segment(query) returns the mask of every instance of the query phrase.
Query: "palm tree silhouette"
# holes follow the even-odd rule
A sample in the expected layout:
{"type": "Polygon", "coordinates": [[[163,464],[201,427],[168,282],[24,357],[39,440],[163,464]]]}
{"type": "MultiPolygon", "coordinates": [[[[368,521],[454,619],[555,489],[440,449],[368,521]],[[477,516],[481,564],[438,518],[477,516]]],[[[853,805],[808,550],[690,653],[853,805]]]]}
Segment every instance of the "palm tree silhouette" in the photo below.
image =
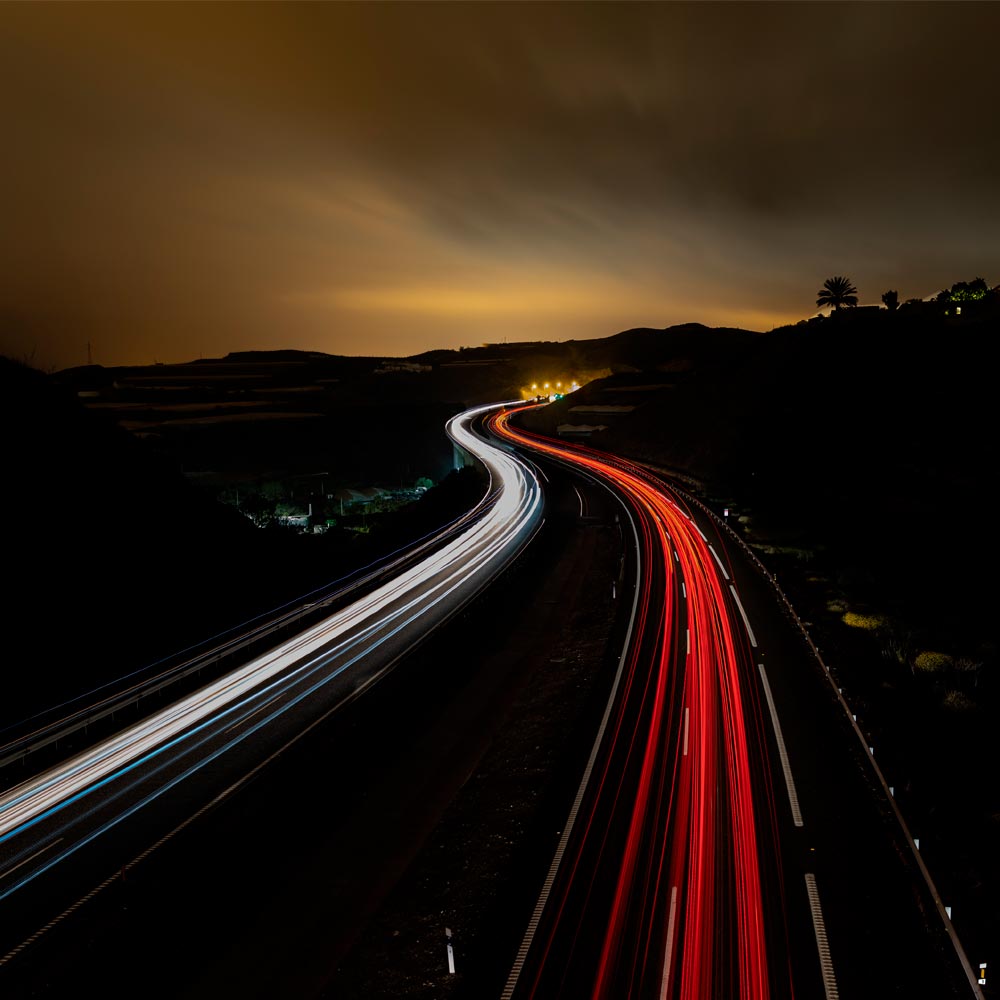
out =
{"type": "Polygon", "coordinates": [[[857,306],[857,290],[847,277],[836,276],[826,280],[817,294],[817,307],[831,306],[835,311],[839,311],[842,306],[857,306]]]}

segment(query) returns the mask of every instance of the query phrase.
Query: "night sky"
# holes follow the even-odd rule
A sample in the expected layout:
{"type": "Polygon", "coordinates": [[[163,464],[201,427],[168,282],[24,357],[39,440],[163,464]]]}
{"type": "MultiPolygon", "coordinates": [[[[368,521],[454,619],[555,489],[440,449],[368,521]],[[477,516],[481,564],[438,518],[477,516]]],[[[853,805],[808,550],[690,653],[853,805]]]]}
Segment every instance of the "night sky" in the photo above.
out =
{"type": "Polygon", "coordinates": [[[86,363],[89,340],[94,362],[108,365],[216,357],[233,350],[295,348],[346,354],[396,355],[503,340],[586,338],[691,321],[763,330],[815,314],[816,289],[832,274],[849,274],[866,304],[895,287],[902,302],[978,276],[1000,282],[999,4],[419,4],[166,4],[6,3],[0,9],[3,235],[0,245],[0,351],[47,369],[86,363]]]}

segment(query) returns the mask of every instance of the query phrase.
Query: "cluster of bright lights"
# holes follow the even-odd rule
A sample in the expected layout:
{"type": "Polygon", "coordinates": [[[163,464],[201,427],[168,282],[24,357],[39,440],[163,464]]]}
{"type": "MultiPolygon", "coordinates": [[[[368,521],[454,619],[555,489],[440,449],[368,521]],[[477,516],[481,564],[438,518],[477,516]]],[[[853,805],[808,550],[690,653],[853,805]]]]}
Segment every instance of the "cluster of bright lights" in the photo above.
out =
{"type": "Polygon", "coordinates": [[[580,388],[578,381],[557,379],[548,381],[534,381],[524,392],[525,397],[531,399],[547,398],[550,402],[580,388]]]}

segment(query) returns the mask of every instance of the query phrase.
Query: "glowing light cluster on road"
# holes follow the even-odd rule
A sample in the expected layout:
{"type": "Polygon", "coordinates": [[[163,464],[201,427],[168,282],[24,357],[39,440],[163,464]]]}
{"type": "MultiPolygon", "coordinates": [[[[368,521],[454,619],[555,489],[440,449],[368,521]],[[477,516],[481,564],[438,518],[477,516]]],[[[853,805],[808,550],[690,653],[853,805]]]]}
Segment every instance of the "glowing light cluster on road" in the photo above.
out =
{"type": "Polygon", "coordinates": [[[632,641],[623,658],[615,694],[575,825],[541,911],[535,915],[504,997],[658,998],[764,1000],[788,990],[787,967],[779,989],[769,967],[768,948],[780,955],[785,943],[767,940],[769,921],[761,865],[762,854],[773,847],[774,826],[761,731],[761,708],[748,624],[737,609],[726,566],[680,501],[660,482],[640,468],[584,447],[570,447],[511,426],[508,412],[493,417],[490,428],[502,439],[583,470],[612,487],[633,511],[640,568],[632,641]]]}
{"type": "Polygon", "coordinates": [[[541,494],[533,473],[522,460],[493,446],[474,433],[472,424],[495,407],[478,407],[451,419],[447,431],[458,446],[484,463],[491,483],[479,506],[469,515],[466,529],[418,563],[316,625],[198,691],[2,794],[0,805],[0,900],[176,782],[225,752],[339,678],[357,676],[357,686],[369,683],[385,669],[378,659],[387,644],[412,644],[474,596],[526,543],[541,520],[541,494]],[[97,819],[83,822],[92,811],[97,819]]]}

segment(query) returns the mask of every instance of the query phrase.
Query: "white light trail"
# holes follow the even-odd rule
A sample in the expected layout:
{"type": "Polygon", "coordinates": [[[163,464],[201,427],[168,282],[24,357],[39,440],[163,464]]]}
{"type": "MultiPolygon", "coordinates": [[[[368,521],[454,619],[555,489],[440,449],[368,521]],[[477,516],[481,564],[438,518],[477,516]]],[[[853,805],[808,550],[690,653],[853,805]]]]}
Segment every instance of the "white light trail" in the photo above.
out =
{"type": "Polygon", "coordinates": [[[339,656],[358,648],[358,655],[320,682],[326,682],[465,586],[471,595],[526,541],[541,516],[541,492],[535,475],[523,461],[479,439],[470,428],[473,421],[504,403],[470,409],[448,421],[449,437],[484,464],[490,476],[490,489],[480,506],[482,514],[461,534],[423,561],[328,618],[191,695],[68,760],[32,778],[0,796],[0,845],[39,821],[171,747],[180,747],[213,722],[226,718],[239,721],[239,711],[262,694],[262,686],[270,684],[269,690],[310,675],[339,656]]]}

